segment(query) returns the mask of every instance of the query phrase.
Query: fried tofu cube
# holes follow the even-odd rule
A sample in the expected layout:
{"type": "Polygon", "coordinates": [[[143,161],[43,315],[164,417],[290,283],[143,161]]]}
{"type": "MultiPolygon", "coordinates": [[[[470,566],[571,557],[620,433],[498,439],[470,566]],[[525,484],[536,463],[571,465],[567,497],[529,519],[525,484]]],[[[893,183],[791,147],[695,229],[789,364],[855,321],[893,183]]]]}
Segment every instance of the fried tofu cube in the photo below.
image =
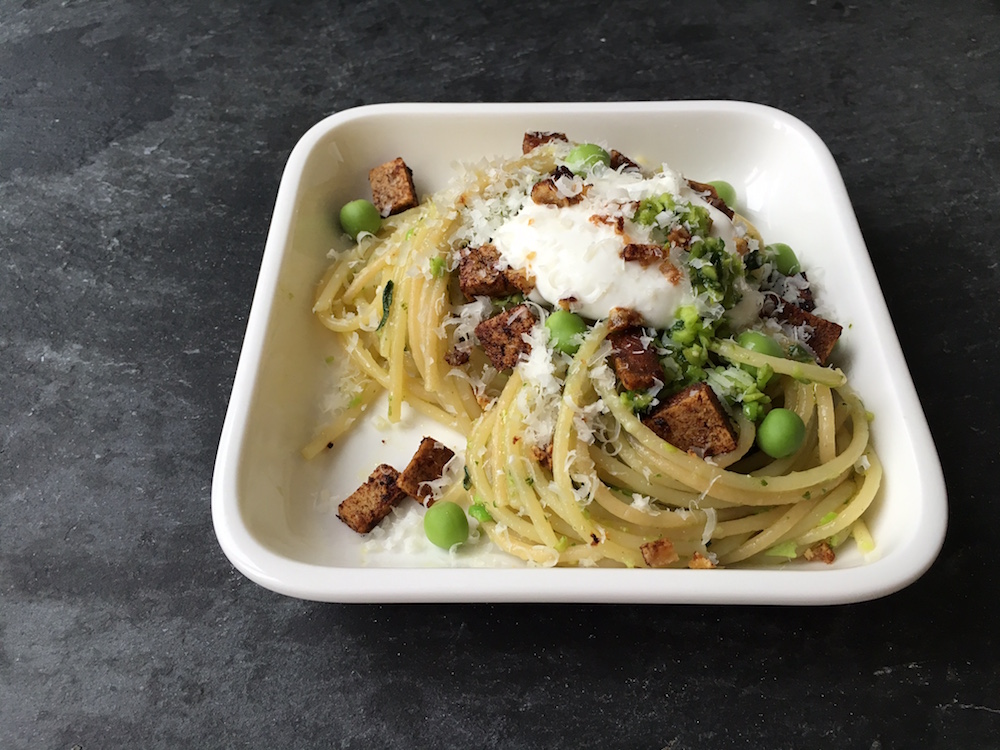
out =
{"type": "Polygon", "coordinates": [[[612,149],[610,152],[610,169],[617,171],[620,169],[623,171],[641,171],[638,164],[617,150],[612,149]]]}
{"type": "Polygon", "coordinates": [[[656,353],[647,347],[643,342],[640,328],[630,328],[612,334],[608,337],[612,346],[612,363],[619,381],[627,391],[647,391],[665,382],[663,367],[656,353]]]}
{"type": "Polygon", "coordinates": [[[661,274],[673,285],[678,285],[685,276],[669,259],[669,250],[660,245],[654,244],[628,243],[619,252],[620,257],[627,262],[638,262],[643,268],[647,268],[656,263],[661,274]]]}
{"type": "Polygon", "coordinates": [[[842,327],[838,324],[806,311],[791,303],[784,301],[775,310],[773,314],[775,318],[793,327],[806,326],[810,329],[806,337],[806,343],[813,352],[819,364],[825,365],[834,346],[842,333],[842,327]]]}
{"type": "Polygon", "coordinates": [[[550,440],[544,447],[536,445],[530,446],[530,455],[539,465],[551,472],[553,468],[552,460],[553,444],[550,440]]]}
{"type": "Polygon", "coordinates": [[[692,554],[687,567],[690,569],[713,569],[717,567],[712,559],[698,551],[696,551],[692,554]]]}
{"type": "Polygon", "coordinates": [[[688,185],[697,192],[703,194],[704,200],[717,209],[726,214],[728,218],[732,219],[734,215],[733,211],[718,194],[714,186],[706,183],[702,183],[691,180],[688,180],[688,185]]]}
{"type": "Polygon", "coordinates": [[[408,495],[429,506],[434,501],[428,500],[432,495],[432,490],[426,483],[441,479],[444,467],[455,455],[451,449],[431,437],[424,437],[410,461],[397,480],[397,486],[408,495]]]}
{"type": "Polygon", "coordinates": [[[639,262],[645,268],[655,263],[659,263],[668,257],[668,253],[663,246],[655,244],[629,243],[619,252],[623,260],[639,262]]]}
{"type": "Polygon", "coordinates": [[[671,247],[678,247],[684,249],[689,247],[692,236],[689,230],[681,225],[672,227],[668,234],[667,239],[671,247]]]}
{"type": "Polygon", "coordinates": [[[650,415],[643,419],[643,423],[659,436],[681,450],[705,457],[730,452],[737,447],[736,435],[727,415],[713,390],[706,383],[694,383],[659,405],[650,415]]]}
{"type": "Polygon", "coordinates": [[[522,145],[522,153],[527,154],[535,148],[545,143],[558,140],[565,142],[568,140],[564,133],[555,132],[529,131],[524,134],[522,145]]]}
{"type": "Polygon", "coordinates": [[[574,173],[564,166],[559,166],[552,172],[550,176],[534,184],[530,193],[532,201],[536,204],[553,206],[559,208],[564,208],[581,202],[586,195],[591,186],[586,184],[580,186],[580,191],[574,194],[566,194],[562,188],[566,183],[560,181],[566,178],[573,179],[574,173]]]}
{"type": "Polygon", "coordinates": [[[833,563],[836,558],[836,554],[828,542],[823,540],[808,548],[804,551],[803,556],[807,561],[820,561],[828,565],[833,563]]]}
{"type": "Polygon", "coordinates": [[[372,191],[372,201],[383,217],[396,214],[419,205],[412,177],[412,172],[400,157],[369,170],[369,180],[372,191]]]}
{"type": "Polygon", "coordinates": [[[380,464],[364,483],[338,506],[338,517],[353,530],[360,534],[366,534],[378,525],[407,494],[396,485],[399,475],[397,470],[386,464],[380,464]]]}
{"type": "Polygon", "coordinates": [[[523,354],[527,355],[531,350],[531,344],[524,338],[531,331],[537,320],[534,314],[526,304],[520,304],[483,321],[475,328],[475,334],[494,368],[500,371],[511,369],[517,364],[523,354]]]}
{"type": "Polygon", "coordinates": [[[494,245],[488,243],[479,247],[466,249],[462,252],[459,263],[459,286],[466,298],[470,300],[477,296],[486,296],[494,298],[503,297],[519,293],[530,293],[532,285],[523,271],[510,268],[500,269],[500,254],[494,245]]]}
{"type": "Polygon", "coordinates": [[[642,544],[640,550],[644,560],[649,567],[665,567],[679,560],[679,556],[675,550],[673,543],[668,539],[662,538],[655,541],[642,544]]]}
{"type": "MultiPolygon", "coordinates": [[[[810,287],[806,286],[797,289],[797,300],[793,303],[802,310],[806,312],[813,312],[816,306],[814,296],[810,287]]],[[[800,272],[798,275],[808,283],[808,279],[805,272],[800,272]]]]}
{"type": "Polygon", "coordinates": [[[629,308],[619,307],[613,307],[610,312],[607,321],[609,335],[630,328],[642,326],[644,322],[643,318],[641,314],[629,308]]]}
{"type": "Polygon", "coordinates": [[[458,367],[467,363],[470,358],[470,352],[466,349],[461,349],[456,347],[450,350],[446,353],[444,358],[447,363],[453,367],[458,367]]]}

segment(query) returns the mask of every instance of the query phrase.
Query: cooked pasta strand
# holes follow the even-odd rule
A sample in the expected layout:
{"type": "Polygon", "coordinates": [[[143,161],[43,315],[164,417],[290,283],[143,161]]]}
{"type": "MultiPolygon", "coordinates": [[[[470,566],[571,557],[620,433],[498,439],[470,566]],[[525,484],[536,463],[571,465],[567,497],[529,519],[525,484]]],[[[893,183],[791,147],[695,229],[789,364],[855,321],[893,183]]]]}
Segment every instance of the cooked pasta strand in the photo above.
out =
{"type": "MultiPolygon", "coordinates": [[[[552,373],[539,374],[537,361],[498,374],[475,347],[477,325],[488,312],[516,302],[478,298],[461,305],[455,269],[461,249],[470,243],[469,216],[486,200],[499,202],[501,214],[533,199],[527,190],[560,164],[561,145],[553,141],[515,159],[486,162],[465,169],[464,182],[385,222],[380,232],[337,254],[316,286],[313,313],[343,344],[354,390],[347,403],[301,450],[310,459],[338,441],[385,391],[390,422],[401,422],[406,407],[464,435],[467,486],[457,482],[435,491],[437,501],[481,504],[491,516],[480,527],[494,546],[534,566],[645,566],[650,541],[669,540],[674,553],[655,563],[683,568],[698,553],[701,565],[777,564],[825,540],[832,546],[852,536],[865,554],[875,547],[864,516],[879,490],[883,469],[871,445],[867,412],[839,369],[746,349],[734,340],[700,332],[693,348],[705,352],[699,362],[751,387],[727,403],[737,439],[735,450],[706,458],[681,450],[654,433],[615,373],[607,320],[589,326],[573,355],[545,350],[552,373]],[[806,438],[786,458],[774,459],[755,449],[760,405],[792,410],[806,426],[806,438]],[[544,376],[557,385],[558,395],[546,390],[544,376]]],[[[666,332],[653,331],[654,349],[676,356],[666,332]]],[[[748,237],[763,243],[757,230],[740,217],[748,237]]],[[[530,345],[542,346],[549,336],[533,330],[530,345]]],[[[676,379],[657,398],[680,389],[676,379]]],[[[608,217],[591,216],[591,222],[614,224],[608,217]]],[[[703,278],[718,278],[717,268],[703,278]]],[[[536,306],[539,318],[549,313],[536,306]]]]}

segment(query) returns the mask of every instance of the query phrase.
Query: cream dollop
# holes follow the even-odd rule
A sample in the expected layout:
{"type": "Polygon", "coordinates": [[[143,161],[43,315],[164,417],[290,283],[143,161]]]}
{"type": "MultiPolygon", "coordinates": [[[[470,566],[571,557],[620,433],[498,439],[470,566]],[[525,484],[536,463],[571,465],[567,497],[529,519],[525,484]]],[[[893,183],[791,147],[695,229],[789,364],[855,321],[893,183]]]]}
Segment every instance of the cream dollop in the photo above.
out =
{"type": "MultiPolygon", "coordinates": [[[[605,319],[614,307],[630,308],[642,315],[647,325],[663,329],[673,321],[678,307],[696,301],[680,250],[671,250],[670,267],[624,260],[621,253],[628,243],[649,244],[651,228],[631,222],[640,200],[669,193],[684,201],[707,207],[713,220],[712,235],[723,237],[729,251],[735,252],[733,223],[723,213],[708,205],[680,176],[664,165],[663,170],[648,178],[638,172],[602,170],[587,176],[587,193],[578,203],[564,207],[536,203],[529,198],[519,212],[501,224],[492,237],[504,264],[527,271],[535,282],[532,299],[555,306],[570,299],[570,309],[593,320],[605,319]]],[[[566,184],[567,195],[574,191],[566,184]]]]}

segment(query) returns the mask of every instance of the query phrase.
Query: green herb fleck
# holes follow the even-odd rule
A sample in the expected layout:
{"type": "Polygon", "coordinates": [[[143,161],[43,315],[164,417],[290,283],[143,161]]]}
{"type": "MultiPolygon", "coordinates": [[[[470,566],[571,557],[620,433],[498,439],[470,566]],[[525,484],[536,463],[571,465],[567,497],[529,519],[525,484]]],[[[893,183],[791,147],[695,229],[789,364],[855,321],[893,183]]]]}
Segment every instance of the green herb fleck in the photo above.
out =
{"type": "Polygon", "coordinates": [[[446,259],[442,256],[435,256],[430,259],[429,264],[431,273],[433,277],[438,278],[442,277],[446,270],[446,259]]]}
{"type": "Polygon", "coordinates": [[[848,527],[829,537],[827,541],[832,548],[837,548],[849,538],[853,530],[853,526],[848,526],[848,527]]]}
{"type": "Polygon", "coordinates": [[[789,559],[797,557],[796,545],[793,539],[785,542],[775,545],[765,551],[764,555],[772,556],[789,558],[789,559]]]}
{"type": "Polygon", "coordinates": [[[672,195],[665,193],[657,197],[653,196],[641,200],[633,219],[637,223],[647,226],[653,225],[656,221],[656,217],[664,211],[673,211],[676,205],[672,195]]]}
{"type": "Polygon", "coordinates": [[[788,348],[788,358],[799,362],[810,363],[814,362],[815,359],[811,353],[802,344],[796,343],[792,343],[788,348]]]}
{"type": "Polygon", "coordinates": [[[622,403],[634,413],[639,413],[648,409],[652,402],[653,396],[647,392],[627,390],[621,393],[619,397],[622,403]]]}
{"type": "Polygon", "coordinates": [[[727,252],[724,241],[718,237],[707,237],[691,243],[687,258],[687,263],[693,291],[698,295],[705,295],[709,301],[722,304],[726,309],[731,309],[741,297],[734,282],[743,274],[742,259],[727,252]]]}
{"type": "Polygon", "coordinates": [[[524,295],[520,293],[516,293],[508,296],[493,299],[494,306],[504,311],[522,304],[525,300],[524,295]]]}
{"type": "Polygon", "coordinates": [[[383,314],[380,322],[375,331],[381,330],[387,321],[393,298],[393,290],[394,284],[391,279],[386,282],[384,289],[382,298],[383,314]]]}
{"type": "Polygon", "coordinates": [[[484,504],[480,503],[475,503],[469,508],[468,515],[481,523],[494,520],[484,504]]]}

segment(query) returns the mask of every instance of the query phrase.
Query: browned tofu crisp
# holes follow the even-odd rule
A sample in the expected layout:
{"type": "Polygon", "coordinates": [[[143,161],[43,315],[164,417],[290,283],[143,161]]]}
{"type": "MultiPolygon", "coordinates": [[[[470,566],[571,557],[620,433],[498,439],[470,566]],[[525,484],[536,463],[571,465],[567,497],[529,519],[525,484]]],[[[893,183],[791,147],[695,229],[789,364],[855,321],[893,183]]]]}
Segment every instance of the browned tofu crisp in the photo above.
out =
{"type": "Polygon", "coordinates": [[[667,237],[668,241],[672,247],[678,247],[684,249],[688,249],[691,238],[691,232],[681,225],[677,225],[670,230],[667,237]]]}
{"type": "Polygon", "coordinates": [[[788,301],[781,301],[774,310],[772,314],[774,318],[794,327],[806,325],[810,330],[806,337],[806,343],[812,350],[819,364],[825,365],[834,346],[842,333],[842,327],[838,324],[806,311],[788,301]]]}
{"type": "Polygon", "coordinates": [[[551,472],[553,467],[552,460],[553,444],[550,440],[543,448],[537,445],[532,445],[530,449],[531,457],[541,466],[551,472]]]}
{"type": "Polygon", "coordinates": [[[495,246],[489,243],[475,248],[467,248],[461,252],[459,264],[459,285],[466,298],[470,300],[477,296],[486,296],[494,298],[503,297],[519,293],[528,294],[534,286],[523,271],[511,268],[499,269],[500,257],[495,246]]]}
{"type": "Polygon", "coordinates": [[[650,244],[628,243],[619,253],[623,260],[628,261],[635,261],[645,268],[655,263],[661,262],[668,257],[669,253],[663,246],[655,244],[650,244]]]}
{"type": "Polygon", "coordinates": [[[383,217],[396,214],[419,205],[412,177],[412,172],[400,157],[369,170],[369,176],[372,192],[372,201],[383,217]]]}
{"type": "Polygon", "coordinates": [[[662,538],[655,541],[642,544],[640,550],[644,560],[649,567],[665,567],[679,560],[679,556],[675,550],[671,540],[662,538]]]}
{"type": "Polygon", "coordinates": [[[817,543],[804,551],[803,556],[807,561],[820,561],[828,565],[833,563],[836,558],[836,554],[828,542],[824,540],[817,543]]]}
{"type": "Polygon", "coordinates": [[[467,363],[470,358],[470,352],[466,349],[453,348],[446,353],[444,359],[450,365],[454,367],[458,367],[467,363]]]}
{"type": "Polygon", "coordinates": [[[694,383],[662,403],[648,416],[643,419],[643,423],[659,436],[679,449],[705,457],[730,452],[737,447],[736,435],[722,406],[712,389],[706,383],[694,383]]]}
{"type": "Polygon", "coordinates": [[[382,464],[375,469],[366,481],[351,495],[338,506],[338,517],[357,533],[364,534],[369,532],[385,518],[396,504],[406,497],[406,493],[396,485],[399,474],[394,468],[386,464],[382,464]]]}
{"type": "Polygon", "coordinates": [[[526,154],[538,146],[548,142],[557,140],[565,142],[568,140],[564,133],[554,132],[531,131],[525,133],[522,142],[522,153],[526,154]]]}
{"type": "Polygon", "coordinates": [[[475,328],[475,334],[494,368],[500,371],[514,368],[522,354],[528,355],[532,347],[523,337],[531,331],[537,320],[534,314],[526,304],[520,304],[483,321],[475,328]]]}
{"type": "MultiPolygon", "coordinates": [[[[813,312],[816,306],[814,296],[810,287],[807,286],[797,289],[797,300],[793,303],[802,310],[806,312],[813,312]]],[[[799,276],[808,283],[808,279],[805,272],[800,272],[799,276]]]]}
{"type": "Polygon", "coordinates": [[[702,194],[709,193],[704,198],[709,204],[726,214],[728,218],[732,219],[734,214],[733,210],[729,208],[722,198],[718,194],[714,186],[704,183],[688,180],[688,185],[694,190],[702,194]]]}
{"type": "Polygon", "coordinates": [[[429,506],[433,504],[431,489],[425,483],[441,479],[444,467],[455,455],[451,449],[431,437],[424,437],[417,450],[404,470],[397,479],[397,486],[407,494],[429,506]]]}
{"type": "Polygon", "coordinates": [[[712,569],[716,567],[716,564],[707,556],[696,550],[692,555],[688,563],[688,569],[712,569]]]}
{"type": "Polygon", "coordinates": [[[616,171],[623,167],[622,171],[641,171],[638,164],[615,149],[610,150],[610,168],[616,171]]]}
{"type": "Polygon", "coordinates": [[[564,166],[558,166],[550,176],[534,184],[530,193],[533,203],[540,205],[548,205],[560,208],[564,208],[579,203],[586,195],[590,185],[583,185],[581,191],[574,195],[565,195],[559,188],[556,181],[563,177],[573,178],[573,173],[564,166]]]}
{"type": "Polygon", "coordinates": [[[661,274],[673,285],[679,284],[684,277],[683,273],[669,260],[669,251],[663,246],[652,244],[629,243],[623,247],[619,254],[623,260],[637,262],[644,268],[656,264],[661,274]]]}
{"type": "Polygon", "coordinates": [[[607,336],[612,346],[612,363],[619,381],[627,391],[647,391],[657,385],[662,385],[665,381],[663,368],[657,355],[643,343],[640,328],[629,328],[607,336]]]}
{"type": "Polygon", "coordinates": [[[629,308],[619,307],[613,307],[610,312],[607,321],[609,333],[613,333],[634,327],[642,326],[644,322],[643,318],[641,314],[629,308]]]}

